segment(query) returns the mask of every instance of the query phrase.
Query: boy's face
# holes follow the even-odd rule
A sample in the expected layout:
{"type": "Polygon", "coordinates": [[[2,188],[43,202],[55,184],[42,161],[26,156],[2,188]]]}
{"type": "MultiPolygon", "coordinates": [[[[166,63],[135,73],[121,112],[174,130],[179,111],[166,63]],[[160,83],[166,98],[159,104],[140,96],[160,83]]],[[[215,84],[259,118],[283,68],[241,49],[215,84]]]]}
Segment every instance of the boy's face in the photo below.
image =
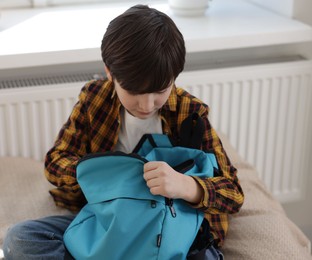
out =
{"type": "Polygon", "coordinates": [[[115,89],[120,101],[124,107],[129,113],[138,118],[143,119],[149,118],[156,114],[161,107],[165,104],[168,99],[172,89],[173,83],[167,88],[160,92],[135,95],[130,93],[122,88],[118,82],[114,80],[115,89]]]}

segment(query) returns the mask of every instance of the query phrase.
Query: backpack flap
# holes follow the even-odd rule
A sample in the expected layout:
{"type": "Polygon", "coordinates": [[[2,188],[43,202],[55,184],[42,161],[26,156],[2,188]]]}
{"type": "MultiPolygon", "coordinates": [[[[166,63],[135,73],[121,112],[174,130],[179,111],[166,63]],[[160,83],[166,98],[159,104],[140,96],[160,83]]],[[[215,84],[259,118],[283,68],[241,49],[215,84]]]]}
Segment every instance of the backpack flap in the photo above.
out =
{"type": "Polygon", "coordinates": [[[130,198],[163,201],[163,197],[152,195],[149,190],[143,177],[143,167],[146,160],[134,155],[117,152],[109,152],[107,153],[95,154],[80,161],[76,168],[77,178],[79,184],[89,204],[99,203],[99,202],[111,200],[118,198],[130,198]]]}

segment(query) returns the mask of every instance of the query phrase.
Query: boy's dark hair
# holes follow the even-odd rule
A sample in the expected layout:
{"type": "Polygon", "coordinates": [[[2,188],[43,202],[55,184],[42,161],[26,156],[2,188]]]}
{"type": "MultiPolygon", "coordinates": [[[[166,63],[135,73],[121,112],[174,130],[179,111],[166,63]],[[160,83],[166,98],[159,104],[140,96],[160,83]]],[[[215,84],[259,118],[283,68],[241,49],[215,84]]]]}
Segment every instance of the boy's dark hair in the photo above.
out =
{"type": "Polygon", "coordinates": [[[158,92],[167,88],[176,78],[184,68],[185,58],[185,43],[182,35],[170,17],[163,13],[157,10],[144,5],[137,5],[132,7],[111,21],[103,38],[101,47],[102,57],[103,61],[110,71],[112,77],[118,81],[122,88],[133,94],[138,94],[158,92]]]}

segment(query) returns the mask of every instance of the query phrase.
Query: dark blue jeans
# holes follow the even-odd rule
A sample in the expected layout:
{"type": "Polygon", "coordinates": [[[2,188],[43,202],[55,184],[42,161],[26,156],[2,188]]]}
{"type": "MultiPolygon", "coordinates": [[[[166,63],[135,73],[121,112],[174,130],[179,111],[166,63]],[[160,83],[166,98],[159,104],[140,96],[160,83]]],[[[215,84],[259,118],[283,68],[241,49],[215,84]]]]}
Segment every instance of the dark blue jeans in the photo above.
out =
{"type": "Polygon", "coordinates": [[[63,235],[68,226],[72,221],[76,215],[67,215],[65,216],[55,216],[47,217],[36,220],[31,220],[19,223],[9,229],[3,243],[3,247],[4,255],[6,260],[13,260],[18,259],[22,260],[31,259],[35,260],[38,259],[46,260],[73,259],[67,251],[63,242],[63,235]]]}
{"type": "MultiPolygon", "coordinates": [[[[4,255],[6,260],[48,260],[73,259],[66,249],[63,242],[63,234],[76,215],[67,215],[65,216],[52,216],[39,219],[22,222],[15,225],[9,229],[5,238],[3,246],[4,255]]],[[[222,260],[223,256],[221,252],[213,247],[206,251],[206,259],[213,260],[222,260]]]]}

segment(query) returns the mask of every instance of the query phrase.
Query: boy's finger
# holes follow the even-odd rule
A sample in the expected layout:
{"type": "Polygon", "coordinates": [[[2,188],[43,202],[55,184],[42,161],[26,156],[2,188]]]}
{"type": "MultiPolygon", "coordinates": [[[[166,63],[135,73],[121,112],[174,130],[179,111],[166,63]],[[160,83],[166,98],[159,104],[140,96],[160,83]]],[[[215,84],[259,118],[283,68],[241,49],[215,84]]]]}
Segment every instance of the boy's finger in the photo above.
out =
{"type": "Polygon", "coordinates": [[[147,181],[148,181],[154,178],[157,178],[157,174],[155,170],[153,169],[149,169],[151,170],[144,170],[143,178],[147,181]]]}
{"type": "Polygon", "coordinates": [[[159,164],[159,162],[155,161],[151,161],[153,162],[148,162],[144,164],[144,172],[150,171],[155,169],[158,168],[159,164]]]}

